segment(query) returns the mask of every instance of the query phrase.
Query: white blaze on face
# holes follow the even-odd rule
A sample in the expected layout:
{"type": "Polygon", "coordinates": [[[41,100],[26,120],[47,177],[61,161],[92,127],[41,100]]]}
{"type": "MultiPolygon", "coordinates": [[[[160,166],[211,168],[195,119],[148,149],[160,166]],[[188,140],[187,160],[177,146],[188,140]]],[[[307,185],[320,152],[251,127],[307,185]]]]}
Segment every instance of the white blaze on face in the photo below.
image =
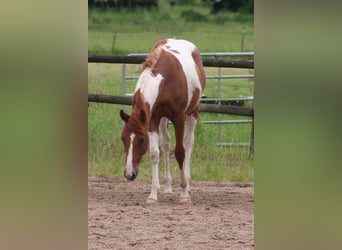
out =
{"type": "Polygon", "coordinates": [[[135,134],[133,133],[131,133],[130,138],[130,144],[127,157],[126,166],[126,175],[131,176],[133,172],[133,144],[135,136],[135,134]]]}

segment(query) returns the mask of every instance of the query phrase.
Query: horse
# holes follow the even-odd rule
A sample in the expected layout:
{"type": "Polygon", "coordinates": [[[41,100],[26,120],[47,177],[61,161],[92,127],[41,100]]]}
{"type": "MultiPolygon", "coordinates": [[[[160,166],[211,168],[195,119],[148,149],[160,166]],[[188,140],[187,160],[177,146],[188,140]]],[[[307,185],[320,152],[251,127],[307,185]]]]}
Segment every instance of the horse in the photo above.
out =
{"type": "Polygon", "coordinates": [[[181,183],[180,203],[190,203],[191,199],[189,194],[190,188],[190,160],[194,142],[194,131],[199,115],[199,103],[206,83],[206,79],[199,50],[194,44],[185,40],[165,39],[156,43],[142,65],[142,69],[133,96],[131,116],[120,109],[120,117],[125,122],[121,135],[126,157],[126,166],[123,174],[129,181],[133,181],[137,176],[139,163],[148,149],[152,165],[152,187],[146,203],[157,203],[157,191],[160,187],[158,172],[158,165],[160,157],[159,144],[159,130],[161,135],[160,144],[162,148],[165,171],[165,182],[164,193],[172,193],[172,178],[169,166],[170,142],[170,135],[168,129],[168,122],[171,121],[174,127],[176,141],[175,150],[175,156],[180,169],[181,183]]]}

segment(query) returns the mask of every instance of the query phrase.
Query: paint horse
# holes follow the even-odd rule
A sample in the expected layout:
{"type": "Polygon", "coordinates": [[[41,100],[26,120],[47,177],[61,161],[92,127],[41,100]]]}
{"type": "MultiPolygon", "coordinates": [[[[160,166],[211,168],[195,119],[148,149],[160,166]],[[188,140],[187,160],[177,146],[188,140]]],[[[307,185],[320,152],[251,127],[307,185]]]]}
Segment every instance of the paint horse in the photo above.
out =
{"type": "Polygon", "coordinates": [[[158,128],[161,134],[161,144],[165,168],[165,193],[172,193],[172,179],[169,166],[170,136],[167,126],[169,120],[173,123],[176,137],[175,156],[181,171],[181,185],[180,203],[192,202],[189,195],[190,188],[189,184],[190,178],[190,159],[194,142],[194,131],[199,115],[198,111],[200,99],[205,85],[205,75],[200,54],[195,45],[188,41],[171,39],[165,39],[155,44],[142,66],[142,72],[139,77],[134,93],[132,111],[131,115],[126,114],[122,109],[119,114],[125,123],[121,138],[124,145],[126,156],[126,164],[124,175],[128,180],[134,180],[138,174],[138,165],[148,148],[152,165],[152,189],[146,203],[157,203],[157,191],[160,187],[158,172],[158,165],[160,157],[158,145],[159,141],[158,128]]]}

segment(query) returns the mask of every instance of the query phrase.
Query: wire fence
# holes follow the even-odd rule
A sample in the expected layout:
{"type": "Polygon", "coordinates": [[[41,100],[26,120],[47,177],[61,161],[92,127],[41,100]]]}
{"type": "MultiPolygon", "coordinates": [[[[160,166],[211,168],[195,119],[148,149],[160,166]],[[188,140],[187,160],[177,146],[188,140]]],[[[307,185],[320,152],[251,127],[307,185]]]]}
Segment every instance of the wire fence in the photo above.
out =
{"type": "Polygon", "coordinates": [[[184,32],[177,35],[165,32],[122,33],[112,32],[88,32],[88,54],[120,54],[125,55],[133,51],[137,53],[143,53],[150,50],[152,44],[159,40],[167,38],[173,38],[189,40],[193,42],[201,51],[211,52],[222,51],[238,52],[245,51],[254,51],[254,34],[245,34],[243,30],[241,33],[232,34],[222,33],[208,33],[188,32],[184,32]]]}

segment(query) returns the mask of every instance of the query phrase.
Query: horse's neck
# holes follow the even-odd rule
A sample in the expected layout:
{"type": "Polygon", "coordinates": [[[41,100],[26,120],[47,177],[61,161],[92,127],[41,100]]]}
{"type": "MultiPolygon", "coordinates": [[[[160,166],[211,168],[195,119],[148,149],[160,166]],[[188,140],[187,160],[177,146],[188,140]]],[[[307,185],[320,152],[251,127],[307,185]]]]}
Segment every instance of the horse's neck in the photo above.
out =
{"type": "Polygon", "coordinates": [[[163,79],[162,75],[160,74],[154,75],[151,70],[150,68],[145,68],[147,69],[144,69],[139,78],[135,89],[135,93],[140,93],[142,95],[143,101],[148,106],[150,110],[152,109],[156,101],[159,94],[159,87],[163,79]]]}
{"type": "Polygon", "coordinates": [[[143,113],[144,111],[146,120],[144,125],[147,129],[149,126],[149,125],[151,117],[151,112],[148,104],[145,102],[144,97],[144,96],[139,92],[135,94],[133,98],[132,116],[139,120],[140,123],[144,123],[141,120],[142,116],[141,118],[142,111],[143,113]]]}

